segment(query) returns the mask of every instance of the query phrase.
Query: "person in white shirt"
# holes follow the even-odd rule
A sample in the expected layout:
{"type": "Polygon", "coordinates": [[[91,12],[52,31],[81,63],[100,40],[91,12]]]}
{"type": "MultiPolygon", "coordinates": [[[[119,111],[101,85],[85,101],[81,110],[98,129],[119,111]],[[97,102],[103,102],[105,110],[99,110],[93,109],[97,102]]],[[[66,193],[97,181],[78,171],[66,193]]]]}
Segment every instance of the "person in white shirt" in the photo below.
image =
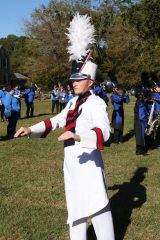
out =
{"type": "Polygon", "coordinates": [[[61,127],[61,128],[65,127],[65,132],[58,137],[58,141],[64,141],[64,177],[66,198],[68,214],[68,218],[67,223],[69,224],[70,236],[70,240],[87,240],[87,219],[90,218],[91,220],[98,240],[114,240],[114,236],[113,223],[105,179],[103,162],[102,157],[100,152],[103,148],[103,143],[109,139],[110,135],[110,123],[106,109],[107,107],[105,103],[100,97],[93,94],[91,90],[95,80],[97,65],[91,62],[89,59],[90,54],[87,54],[86,61],[73,65],[73,73],[69,79],[72,81],[74,93],[77,96],[70,100],[64,109],[56,116],[26,128],[22,127],[16,132],[15,137],[25,136],[36,137],[46,137],[49,132],[61,127]]]}
{"type": "Polygon", "coordinates": [[[106,110],[106,105],[104,101],[90,92],[93,82],[91,79],[78,79],[73,81],[73,85],[74,91],[77,96],[70,101],[64,110],[55,117],[46,120],[28,128],[20,128],[15,135],[15,137],[23,136],[38,137],[44,137],[52,130],[54,130],[59,127],[66,127],[66,131],[62,135],[58,137],[58,141],[64,141],[65,148],[64,171],[65,186],[68,214],[68,222],[70,225],[70,235],[72,240],[86,239],[86,226],[87,218],[90,217],[92,221],[98,240],[105,239],[113,240],[114,236],[112,218],[109,204],[109,200],[106,192],[106,188],[103,163],[100,151],[103,149],[103,142],[108,140],[110,135],[110,129],[108,117],[106,110]],[[77,112],[78,116],[76,116],[76,110],[78,101],[80,105],[77,112]],[[102,233],[105,237],[101,237],[102,233]]]}

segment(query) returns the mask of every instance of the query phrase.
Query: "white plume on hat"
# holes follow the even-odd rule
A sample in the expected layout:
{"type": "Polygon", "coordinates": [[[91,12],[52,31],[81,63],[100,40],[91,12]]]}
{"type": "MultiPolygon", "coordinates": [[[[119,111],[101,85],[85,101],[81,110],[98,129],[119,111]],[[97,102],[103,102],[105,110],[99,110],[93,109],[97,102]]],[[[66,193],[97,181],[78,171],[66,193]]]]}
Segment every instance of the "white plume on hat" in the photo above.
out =
{"type": "Polygon", "coordinates": [[[93,26],[90,21],[92,19],[86,15],[79,15],[79,13],[77,13],[73,18],[68,29],[68,33],[66,33],[67,36],[69,40],[69,44],[70,44],[67,49],[70,56],[69,61],[75,60],[76,62],[80,62],[87,54],[90,49],[89,50],[90,45],[92,45],[96,42],[94,36],[95,30],[94,26],[93,26]]]}

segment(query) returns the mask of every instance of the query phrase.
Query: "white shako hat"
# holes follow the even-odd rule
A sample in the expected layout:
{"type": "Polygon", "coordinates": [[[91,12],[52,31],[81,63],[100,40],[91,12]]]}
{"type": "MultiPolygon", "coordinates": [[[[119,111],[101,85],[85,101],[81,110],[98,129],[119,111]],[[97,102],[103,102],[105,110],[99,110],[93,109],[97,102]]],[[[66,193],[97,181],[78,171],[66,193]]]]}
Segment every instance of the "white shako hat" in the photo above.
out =
{"type": "Polygon", "coordinates": [[[68,33],[66,34],[69,40],[69,47],[67,48],[68,52],[70,55],[70,62],[72,59],[72,69],[71,73],[70,80],[81,80],[90,79],[94,81],[96,77],[97,65],[91,61],[91,55],[93,51],[93,50],[90,49],[96,41],[95,42],[94,34],[95,30],[93,25],[90,23],[91,19],[91,18],[86,15],[82,15],[76,14],[70,23],[70,27],[68,29],[68,33]]]}
{"type": "Polygon", "coordinates": [[[70,78],[70,80],[79,80],[90,79],[94,81],[95,81],[97,68],[98,66],[94,63],[92,61],[88,60],[89,61],[86,61],[80,64],[81,63],[73,62],[72,65],[72,72],[70,78]]]}

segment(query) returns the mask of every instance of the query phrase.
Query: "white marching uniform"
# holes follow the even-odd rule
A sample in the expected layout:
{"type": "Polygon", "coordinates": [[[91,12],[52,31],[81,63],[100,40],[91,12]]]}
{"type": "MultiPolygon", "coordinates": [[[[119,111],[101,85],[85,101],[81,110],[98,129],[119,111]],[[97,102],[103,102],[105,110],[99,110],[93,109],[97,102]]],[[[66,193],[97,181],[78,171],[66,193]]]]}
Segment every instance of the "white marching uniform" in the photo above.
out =
{"type": "MultiPolygon", "coordinates": [[[[106,207],[109,201],[108,198],[106,188],[104,173],[103,161],[100,152],[97,148],[98,144],[98,138],[96,132],[92,129],[98,128],[102,134],[104,142],[108,140],[110,135],[110,126],[105,102],[100,98],[92,94],[88,98],[79,108],[80,113],[76,121],[75,133],[80,135],[81,142],[75,142],[75,144],[64,148],[64,179],[65,185],[66,199],[68,211],[68,219],[67,223],[71,224],[75,221],[92,215],[106,207]]],[[[76,101],[78,97],[74,97],[76,98],[71,99],[63,111],[56,116],[50,119],[51,125],[52,131],[57,127],[65,127],[67,114],[69,110],[73,110],[75,107],[76,101]]],[[[31,137],[41,137],[46,130],[46,126],[45,121],[30,127],[31,131],[31,137]]]]}

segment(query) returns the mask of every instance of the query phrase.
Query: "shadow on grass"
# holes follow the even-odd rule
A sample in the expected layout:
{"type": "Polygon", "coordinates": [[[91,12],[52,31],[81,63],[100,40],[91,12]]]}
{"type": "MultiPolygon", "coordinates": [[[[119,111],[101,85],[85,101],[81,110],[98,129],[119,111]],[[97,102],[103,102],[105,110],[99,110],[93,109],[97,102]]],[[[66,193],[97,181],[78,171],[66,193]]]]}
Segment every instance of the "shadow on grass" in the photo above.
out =
{"type": "Polygon", "coordinates": [[[14,139],[14,137],[1,136],[0,137],[0,141],[8,141],[14,139]]]}
{"type": "Polygon", "coordinates": [[[145,139],[146,148],[147,152],[149,150],[154,150],[160,147],[160,140],[158,139],[154,139],[154,136],[152,135],[147,136],[146,134],[145,139]]]}
{"type": "Polygon", "coordinates": [[[39,117],[47,115],[54,115],[56,114],[46,113],[41,113],[43,114],[39,114],[32,116],[34,117],[28,117],[24,116],[26,117],[21,117],[20,120],[24,119],[33,118],[39,117]]]}
{"type": "MultiPolygon", "coordinates": [[[[130,140],[134,135],[134,130],[130,130],[128,133],[123,136],[123,138],[122,142],[126,142],[130,140]]],[[[104,146],[106,147],[110,147],[111,144],[114,143],[114,135],[112,132],[109,139],[106,143],[105,141],[104,146]]]]}
{"type": "Polygon", "coordinates": [[[123,136],[123,142],[126,142],[130,140],[134,135],[134,130],[130,130],[128,133],[123,136]]]}
{"type": "Polygon", "coordinates": [[[113,133],[110,133],[110,137],[107,141],[107,142],[104,143],[105,148],[106,147],[110,147],[110,146],[113,142],[114,139],[112,138],[114,137],[113,133]]]}
{"type": "MultiPolygon", "coordinates": [[[[118,192],[110,199],[110,203],[112,211],[113,220],[115,233],[115,240],[123,240],[126,232],[127,228],[131,222],[131,218],[132,212],[133,209],[142,207],[142,206],[146,201],[146,188],[141,184],[145,178],[145,174],[148,170],[148,169],[144,167],[139,167],[135,172],[133,176],[129,182],[126,182],[119,185],[114,185],[108,188],[108,190],[118,190],[118,192]]],[[[96,238],[92,224],[88,229],[87,236],[88,234],[88,240],[96,240],[96,238]]]]}
{"type": "Polygon", "coordinates": [[[145,174],[148,170],[148,169],[144,167],[139,167],[135,172],[133,176],[130,181],[131,182],[125,182],[122,184],[113,186],[108,188],[110,190],[118,190],[118,191],[110,200],[111,207],[112,211],[114,225],[115,233],[115,239],[118,240],[123,240],[126,232],[127,228],[131,222],[131,218],[132,212],[133,209],[142,207],[142,206],[146,201],[146,188],[141,184],[145,178],[145,174]]]}

